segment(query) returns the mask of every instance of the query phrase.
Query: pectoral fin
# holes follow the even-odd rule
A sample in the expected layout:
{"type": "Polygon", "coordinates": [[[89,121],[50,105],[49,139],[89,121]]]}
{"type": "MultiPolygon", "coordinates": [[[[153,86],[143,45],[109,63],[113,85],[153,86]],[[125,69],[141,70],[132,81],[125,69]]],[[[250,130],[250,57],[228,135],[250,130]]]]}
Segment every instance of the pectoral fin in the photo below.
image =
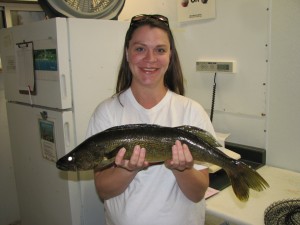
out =
{"type": "Polygon", "coordinates": [[[100,164],[95,167],[94,170],[95,171],[101,171],[109,168],[115,165],[115,157],[109,159],[105,158],[103,159],[100,164]]]}

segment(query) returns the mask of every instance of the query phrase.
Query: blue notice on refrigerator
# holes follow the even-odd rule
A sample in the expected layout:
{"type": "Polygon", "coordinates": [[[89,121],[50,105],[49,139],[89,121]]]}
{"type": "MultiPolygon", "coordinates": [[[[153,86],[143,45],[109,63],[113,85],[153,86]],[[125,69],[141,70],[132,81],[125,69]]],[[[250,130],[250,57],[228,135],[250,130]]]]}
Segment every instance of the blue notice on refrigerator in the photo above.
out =
{"type": "Polygon", "coordinates": [[[47,120],[39,119],[40,136],[41,140],[41,146],[42,154],[44,158],[50,161],[56,162],[57,160],[57,155],[55,143],[54,124],[54,122],[47,120]]]}
{"type": "Polygon", "coordinates": [[[35,70],[52,71],[57,71],[57,54],[56,49],[42,49],[38,50],[34,50],[34,64],[35,70]]]}

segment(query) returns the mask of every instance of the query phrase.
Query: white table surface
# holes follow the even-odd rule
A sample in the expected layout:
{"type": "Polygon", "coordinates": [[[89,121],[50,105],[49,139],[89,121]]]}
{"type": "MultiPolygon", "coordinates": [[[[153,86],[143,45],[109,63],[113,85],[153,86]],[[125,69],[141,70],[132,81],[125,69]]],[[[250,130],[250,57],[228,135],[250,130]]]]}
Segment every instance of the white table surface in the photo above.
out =
{"type": "Polygon", "coordinates": [[[261,192],[258,192],[251,190],[249,200],[246,202],[242,202],[237,199],[234,194],[231,186],[228,187],[206,200],[206,215],[212,216],[220,218],[227,222],[235,224],[260,225],[264,225],[264,212],[266,208],[274,202],[279,200],[300,198],[300,173],[268,166],[264,166],[257,170],[265,179],[269,183],[270,187],[261,192]]]}

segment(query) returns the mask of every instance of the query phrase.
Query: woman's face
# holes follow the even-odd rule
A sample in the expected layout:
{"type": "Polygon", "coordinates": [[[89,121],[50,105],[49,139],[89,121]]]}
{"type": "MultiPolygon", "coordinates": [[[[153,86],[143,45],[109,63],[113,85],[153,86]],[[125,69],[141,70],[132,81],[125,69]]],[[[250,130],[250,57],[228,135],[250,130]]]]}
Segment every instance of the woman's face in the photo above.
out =
{"type": "Polygon", "coordinates": [[[127,60],[129,64],[130,69],[133,75],[132,80],[132,86],[135,85],[146,87],[164,87],[164,75],[167,70],[169,65],[171,52],[170,49],[170,44],[167,33],[163,30],[158,28],[152,28],[146,25],[139,28],[134,32],[132,38],[129,43],[129,46],[127,50],[127,60]]]}

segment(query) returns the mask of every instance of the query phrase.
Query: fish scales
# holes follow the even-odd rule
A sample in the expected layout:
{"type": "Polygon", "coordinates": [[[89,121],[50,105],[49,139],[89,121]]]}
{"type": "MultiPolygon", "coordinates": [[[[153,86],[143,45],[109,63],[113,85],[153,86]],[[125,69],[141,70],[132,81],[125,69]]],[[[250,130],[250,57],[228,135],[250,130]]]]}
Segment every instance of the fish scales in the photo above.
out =
{"type": "Polygon", "coordinates": [[[188,145],[194,160],[208,162],[219,166],[223,168],[230,179],[235,195],[242,201],[246,201],[249,197],[249,188],[253,189],[257,191],[261,191],[270,185],[252,168],[243,162],[229,157],[217,148],[220,146],[213,136],[206,131],[192,126],[166,127],[157,125],[141,124],[132,124],[130,125],[124,125],[113,127],[92,136],[80,144],[73,150],[58,160],[56,164],[59,169],[68,171],[87,170],[95,169],[96,170],[104,170],[114,165],[115,157],[122,147],[126,148],[126,152],[125,159],[129,159],[132,154],[133,149],[137,144],[146,149],[146,160],[151,164],[155,164],[172,158],[172,147],[176,140],[188,145]]]}
{"type": "MultiPolygon", "coordinates": [[[[132,127],[128,127],[128,128],[120,130],[115,130],[112,138],[110,133],[105,137],[99,138],[101,144],[102,141],[100,139],[110,140],[105,144],[106,147],[104,155],[108,159],[116,156],[117,153],[121,147],[125,147],[127,150],[125,157],[127,159],[129,159],[132,153],[134,146],[139,145],[142,147],[146,148],[148,153],[150,157],[159,158],[157,157],[165,155],[169,156],[170,155],[168,151],[164,151],[165,146],[162,145],[162,139],[160,142],[157,141],[160,135],[156,133],[151,129],[138,131],[132,127]]],[[[166,143],[165,140],[163,143],[166,143]]]]}
{"type": "MultiPolygon", "coordinates": [[[[158,127],[153,125],[154,126],[147,126],[146,129],[138,130],[133,126],[128,127],[125,129],[115,130],[113,137],[102,137],[101,140],[110,138],[110,143],[105,144],[107,147],[104,156],[109,159],[116,156],[117,152],[121,147],[125,147],[127,150],[125,157],[125,159],[129,159],[132,154],[133,146],[139,145],[147,150],[147,161],[151,162],[164,161],[171,158],[172,154],[170,150],[174,144],[176,140],[178,140],[193,147],[190,149],[195,160],[200,160],[204,159],[203,152],[198,150],[199,146],[198,144],[199,140],[196,136],[187,134],[185,131],[175,129],[167,127],[159,127],[159,132],[156,131],[158,127]],[[167,136],[163,135],[167,133],[167,136]],[[125,130],[126,134],[124,135],[125,130]]],[[[204,142],[201,144],[206,145],[204,142]]],[[[208,144],[206,147],[209,148],[208,144]]]]}

